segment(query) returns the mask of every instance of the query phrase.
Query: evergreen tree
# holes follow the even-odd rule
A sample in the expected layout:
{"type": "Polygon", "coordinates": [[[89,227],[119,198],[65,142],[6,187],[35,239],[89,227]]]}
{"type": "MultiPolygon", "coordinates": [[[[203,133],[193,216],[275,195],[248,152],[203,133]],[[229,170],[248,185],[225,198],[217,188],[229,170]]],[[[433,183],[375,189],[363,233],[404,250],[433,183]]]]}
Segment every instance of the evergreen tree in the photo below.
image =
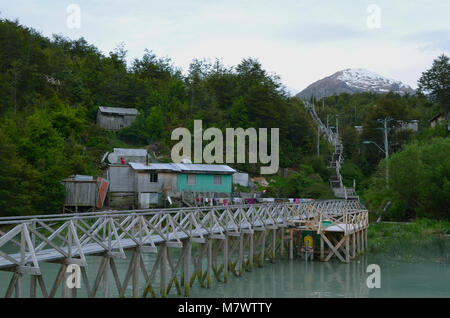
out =
{"type": "Polygon", "coordinates": [[[449,58],[443,54],[434,60],[431,68],[423,73],[418,82],[418,86],[419,92],[429,95],[433,101],[440,103],[443,112],[446,114],[450,111],[450,67],[449,58]]]}

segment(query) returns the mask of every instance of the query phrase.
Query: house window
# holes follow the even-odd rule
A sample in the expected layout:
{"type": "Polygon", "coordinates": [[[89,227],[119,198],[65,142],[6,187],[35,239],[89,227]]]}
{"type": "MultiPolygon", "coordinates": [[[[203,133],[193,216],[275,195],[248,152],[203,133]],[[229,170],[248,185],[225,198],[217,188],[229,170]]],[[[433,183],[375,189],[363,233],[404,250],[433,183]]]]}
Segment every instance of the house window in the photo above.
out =
{"type": "Polygon", "coordinates": [[[214,175],[213,178],[213,184],[216,185],[221,185],[222,183],[222,176],[220,175],[214,175]]]}
{"type": "Polygon", "coordinates": [[[156,173],[150,173],[150,183],[157,183],[158,181],[158,174],[156,173]]]}
{"type": "Polygon", "coordinates": [[[196,183],[196,175],[187,175],[187,184],[191,185],[195,185],[196,183]]]}

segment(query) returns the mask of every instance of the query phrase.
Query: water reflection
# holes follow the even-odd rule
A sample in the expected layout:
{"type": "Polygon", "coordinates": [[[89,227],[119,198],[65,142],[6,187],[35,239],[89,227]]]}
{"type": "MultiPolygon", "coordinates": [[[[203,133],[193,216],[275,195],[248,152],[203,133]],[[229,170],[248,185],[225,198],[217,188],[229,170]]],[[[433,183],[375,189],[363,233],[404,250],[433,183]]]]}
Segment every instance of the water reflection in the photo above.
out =
{"type": "MultiPolygon", "coordinates": [[[[228,283],[213,281],[211,289],[203,288],[196,281],[190,292],[190,297],[222,298],[235,297],[239,298],[266,297],[276,298],[281,297],[291,298],[312,297],[322,298],[329,297],[450,297],[450,277],[449,264],[432,262],[411,263],[397,260],[385,256],[369,255],[363,255],[347,264],[342,263],[334,259],[327,262],[312,261],[279,259],[273,264],[267,261],[263,267],[255,266],[252,272],[244,272],[242,277],[236,277],[230,271],[228,283]],[[366,269],[369,264],[379,264],[381,269],[381,289],[369,289],[366,284],[367,276],[366,269]]],[[[59,269],[59,264],[42,263],[41,268],[48,292],[51,288],[59,269]]],[[[97,270],[100,265],[101,257],[88,256],[88,276],[91,287],[96,278],[97,270]]],[[[131,253],[127,252],[127,260],[115,259],[119,276],[122,282],[127,271],[131,257],[131,253]]],[[[0,296],[4,295],[13,273],[0,271],[0,296]]],[[[143,254],[143,260],[149,275],[156,258],[156,254],[143,254]]],[[[112,275],[108,275],[110,281],[108,293],[111,297],[117,297],[119,293],[116,288],[112,275]]],[[[160,280],[158,270],[152,285],[158,297],[160,280]]],[[[23,296],[28,296],[29,276],[24,274],[23,296]]],[[[171,249],[170,254],[174,267],[178,260],[179,250],[171,249]]],[[[77,293],[77,297],[87,297],[82,281],[82,287],[77,293]]],[[[177,294],[173,285],[168,297],[182,297],[177,294]]],[[[126,292],[127,298],[132,295],[131,281],[126,292]]],[[[99,286],[98,298],[103,296],[102,284],[99,286]]],[[[140,295],[144,287],[144,281],[141,277],[140,295]]],[[[62,297],[59,289],[55,297],[62,297]]],[[[42,296],[38,287],[37,292],[38,297],[42,296]]],[[[171,277],[171,272],[168,268],[167,273],[171,277]]],[[[203,269],[207,269],[205,263],[203,269]]]]}
{"type": "Polygon", "coordinates": [[[301,260],[278,260],[276,264],[267,263],[261,268],[256,267],[253,272],[245,272],[242,278],[231,276],[227,284],[220,283],[216,283],[216,287],[210,290],[196,287],[192,289],[192,297],[286,297],[290,298],[305,297],[369,297],[369,290],[365,284],[367,275],[365,271],[368,257],[364,256],[357,261],[347,264],[331,261],[326,263],[318,262],[305,262],[301,260]]]}

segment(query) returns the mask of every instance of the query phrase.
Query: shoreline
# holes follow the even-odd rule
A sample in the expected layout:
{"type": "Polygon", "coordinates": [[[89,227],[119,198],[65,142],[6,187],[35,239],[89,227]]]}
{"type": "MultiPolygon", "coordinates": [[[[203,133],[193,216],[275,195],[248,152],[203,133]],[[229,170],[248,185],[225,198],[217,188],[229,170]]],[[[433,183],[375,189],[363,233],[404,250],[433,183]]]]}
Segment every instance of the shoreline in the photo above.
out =
{"type": "Polygon", "coordinates": [[[369,225],[368,232],[368,249],[366,253],[391,255],[396,259],[403,259],[408,261],[429,260],[450,264],[450,222],[425,219],[421,219],[414,222],[381,222],[369,225]]]}

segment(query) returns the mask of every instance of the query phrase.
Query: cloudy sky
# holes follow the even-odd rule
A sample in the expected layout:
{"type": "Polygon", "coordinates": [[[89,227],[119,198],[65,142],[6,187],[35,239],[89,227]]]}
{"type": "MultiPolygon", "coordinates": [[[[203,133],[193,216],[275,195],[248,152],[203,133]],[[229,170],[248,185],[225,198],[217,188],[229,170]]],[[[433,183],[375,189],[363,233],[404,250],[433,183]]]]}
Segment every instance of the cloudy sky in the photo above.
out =
{"type": "Polygon", "coordinates": [[[365,68],[384,76],[402,81],[416,89],[420,74],[430,67],[434,58],[443,53],[449,56],[450,46],[450,1],[438,0],[417,1],[409,0],[342,0],[338,1],[326,0],[288,0],[268,1],[264,0],[218,1],[195,0],[123,1],[108,0],[86,1],[68,1],[0,0],[0,18],[18,19],[20,23],[33,28],[45,35],[61,34],[73,39],[83,37],[106,54],[123,42],[128,53],[128,61],[143,55],[145,48],[152,50],[158,57],[170,57],[174,65],[186,71],[193,58],[219,58],[227,66],[237,65],[243,58],[250,57],[257,58],[266,70],[279,75],[283,84],[294,92],[298,92],[314,81],[346,68],[365,68]]]}

